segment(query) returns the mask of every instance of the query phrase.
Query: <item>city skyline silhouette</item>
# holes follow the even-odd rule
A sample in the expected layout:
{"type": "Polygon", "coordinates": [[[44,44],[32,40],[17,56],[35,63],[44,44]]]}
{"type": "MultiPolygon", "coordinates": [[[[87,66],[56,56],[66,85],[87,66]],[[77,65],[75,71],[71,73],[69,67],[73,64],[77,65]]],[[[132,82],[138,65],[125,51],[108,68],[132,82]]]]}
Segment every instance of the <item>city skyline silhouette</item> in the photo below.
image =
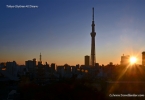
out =
{"type": "Polygon", "coordinates": [[[145,50],[145,47],[143,46],[144,40],[144,12],[144,1],[135,1],[137,0],[129,1],[89,1],[83,2],[79,1],[63,2],[58,1],[57,3],[50,1],[41,2],[39,1],[22,1],[24,2],[14,1],[6,1],[0,4],[2,13],[1,20],[1,32],[0,46],[1,44],[0,53],[0,62],[4,62],[11,61],[15,60],[18,64],[24,64],[26,60],[32,59],[34,58],[39,59],[39,53],[41,52],[43,56],[43,62],[54,63],[61,65],[67,63],[71,65],[84,64],[84,55],[90,55],[91,41],[90,35],[91,29],[91,25],[92,13],[90,8],[95,7],[95,30],[97,34],[95,38],[96,39],[95,44],[96,62],[100,64],[107,64],[112,61],[115,64],[120,64],[120,58],[123,54],[133,56],[137,56],[138,60],[137,64],[141,64],[141,52],[145,50]],[[6,5],[31,5],[38,5],[38,8],[7,8],[6,5]]]}

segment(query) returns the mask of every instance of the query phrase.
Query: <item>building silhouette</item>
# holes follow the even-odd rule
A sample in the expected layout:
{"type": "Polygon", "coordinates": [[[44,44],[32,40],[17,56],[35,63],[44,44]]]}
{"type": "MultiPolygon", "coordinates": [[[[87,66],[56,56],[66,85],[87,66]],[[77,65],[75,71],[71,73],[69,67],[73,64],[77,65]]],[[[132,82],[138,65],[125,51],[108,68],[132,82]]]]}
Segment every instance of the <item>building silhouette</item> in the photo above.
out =
{"type": "Polygon", "coordinates": [[[51,71],[52,73],[55,72],[56,67],[55,63],[51,63],[51,71]]]}
{"type": "Polygon", "coordinates": [[[96,59],[95,58],[95,38],[96,34],[95,29],[94,16],[94,8],[91,10],[93,10],[92,23],[92,32],[90,34],[92,38],[91,41],[91,66],[95,66],[96,59]]]}
{"type": "Polygon", "coordinates": [[[9,74],[13,76],[17,76],[17,64],[14,60],[13,62],[6,62],[6,70],[9,74]]]}
{"type": "Polygon", "coordinates": [[[25,61],[26,68],[27,68],[32,71],[34,71],[34,67],[36,67],[36,59],[35,58],[32,60],[25,61]]]}
{"type": "Polygon", "coordinates": [[[90,56],[86,55],[84,60],[85,66],[89,66],[89,64],[90,56]]]}
{"type": "Polygon", "coordinates": [[[145,65],[145,51],[143,51],[142,54],[142,65],[145,65]]]}

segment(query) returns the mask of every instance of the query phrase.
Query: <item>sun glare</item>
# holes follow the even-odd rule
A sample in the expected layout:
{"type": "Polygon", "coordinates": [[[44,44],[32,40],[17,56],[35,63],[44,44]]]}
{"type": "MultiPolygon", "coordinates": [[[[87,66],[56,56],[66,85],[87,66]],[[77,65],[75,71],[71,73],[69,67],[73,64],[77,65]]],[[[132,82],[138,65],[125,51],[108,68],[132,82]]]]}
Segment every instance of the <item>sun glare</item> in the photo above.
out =
{"type": "Polygon", "coordinates": [[[136,57],[131,57],[130,60],[131,65],[132,64],[136,63],[137,59],[136,57]]]}

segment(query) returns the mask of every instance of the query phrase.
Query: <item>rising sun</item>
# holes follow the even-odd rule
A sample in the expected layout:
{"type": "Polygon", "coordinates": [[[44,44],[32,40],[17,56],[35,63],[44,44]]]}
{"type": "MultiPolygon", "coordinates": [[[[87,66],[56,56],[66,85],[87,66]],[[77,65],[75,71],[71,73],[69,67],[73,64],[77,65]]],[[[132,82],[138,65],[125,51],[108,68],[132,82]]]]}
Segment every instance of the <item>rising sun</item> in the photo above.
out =
{"type": "Polygon", "coordinates": [[[131,65],[132,64],[136,63],[137,59],[136,57],[131,57],[130,60],[131,65]]]}

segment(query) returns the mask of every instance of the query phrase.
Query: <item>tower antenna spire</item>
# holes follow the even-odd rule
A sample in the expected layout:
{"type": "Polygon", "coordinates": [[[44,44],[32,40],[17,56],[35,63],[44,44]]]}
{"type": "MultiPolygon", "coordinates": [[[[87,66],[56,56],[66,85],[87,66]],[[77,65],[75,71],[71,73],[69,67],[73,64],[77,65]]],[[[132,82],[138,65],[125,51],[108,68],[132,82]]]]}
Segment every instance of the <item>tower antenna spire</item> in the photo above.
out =
{"type": "Polygon", "coordinates": [[[93,22],[94,20],[94,7],[92,9],[93,13],[93,17],[92,15],[93,18],[93,22]]]}

